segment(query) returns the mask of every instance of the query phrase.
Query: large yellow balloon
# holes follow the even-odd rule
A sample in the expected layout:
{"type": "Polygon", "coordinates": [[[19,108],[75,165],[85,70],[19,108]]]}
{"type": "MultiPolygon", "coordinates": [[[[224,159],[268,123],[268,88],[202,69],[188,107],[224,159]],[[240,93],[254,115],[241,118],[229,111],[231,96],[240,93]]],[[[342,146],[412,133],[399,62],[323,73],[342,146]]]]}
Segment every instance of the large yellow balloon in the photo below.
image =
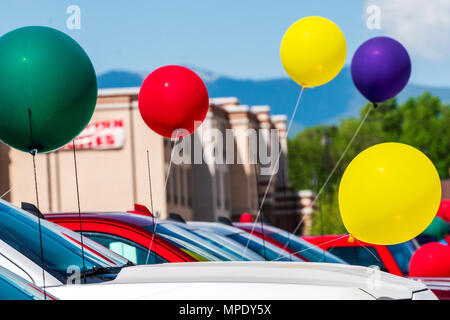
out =
{"type": "Polygon", "coordinates": [[[420,151],[408,145],[397,143],[383,143],[368,148],[355,157],[346,169],[340,182],[338,199],[341,216],[344,224],[349,233],[358,239],[369,243],[386,245],[402,243],[411,239],[422,233],[432,221],[436,214],[441,200],[441,188],[439,175],[430,159],[420,151]]]}
{"type": "Polygon", "coordinates": [[[289,76],[296,82],[304,87],[314,87],[322,85],[332,80],[339,73],[343,66],[346,59],[346,43],[344,35],[337,25],[328,19],[321,17],[308,17],[299,20],[292,25],[286,32],[283,37],[280,50],[281,60],[284,67],[289,76]]]}

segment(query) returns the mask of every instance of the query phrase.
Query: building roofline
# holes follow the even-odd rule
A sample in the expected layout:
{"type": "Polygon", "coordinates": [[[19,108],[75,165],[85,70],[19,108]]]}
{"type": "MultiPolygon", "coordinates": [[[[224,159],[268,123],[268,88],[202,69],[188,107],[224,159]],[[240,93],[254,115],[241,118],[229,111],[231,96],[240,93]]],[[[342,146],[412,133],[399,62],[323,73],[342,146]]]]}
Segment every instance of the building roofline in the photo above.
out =
{"type": "Polygon", "coordinates": [[[123,88],[109,88],[99,89],[98,92],[98,96],[101,97],[115,96],[132,95],[138,95],[139,93],[140,87],[125,87],[123,88]]]}
{"type": "MultiPolygon", "coordinates": [[[[138,95],[141,87],[124,87],[122,88],[106,88],[98,89],[98,96],[101,97],[119,96],[132,95],[138,95]]],[[[231,104],[235,105],[239,105],[239,101],[237,97],[215,97],[209,99],[209,103],[218,106],[228,105],[231,104]]]]}
{"type": "Polygon", "coordinates": [[[235,105],[239,105],[239,101],[237,97],[215,97],[209,99],[210,104],[219,105],[228,105],[230,104],[235,105]]]}
{"type": "Polygon", "coordinates": [[[269,105],[256,105],[251,107],[251,112],[256,113],[264,113],[262,112],[270,113],[271,108],[270,107],[269,105]]]}
{"type": "Polygon", "coordinates": [[[231,106],[224,106],[224,109],[229,113],[241,113],[243,112],[248,113],[250,109],[251,108],[247,105],[235,105],[231,106]]]}
{"type": "Polygon", "coordinates": [[[272,122],[286,122],[287,120],[287,116],[285,115],[280,114],[278,115],[272,115],[270,118],[272,122]]]}

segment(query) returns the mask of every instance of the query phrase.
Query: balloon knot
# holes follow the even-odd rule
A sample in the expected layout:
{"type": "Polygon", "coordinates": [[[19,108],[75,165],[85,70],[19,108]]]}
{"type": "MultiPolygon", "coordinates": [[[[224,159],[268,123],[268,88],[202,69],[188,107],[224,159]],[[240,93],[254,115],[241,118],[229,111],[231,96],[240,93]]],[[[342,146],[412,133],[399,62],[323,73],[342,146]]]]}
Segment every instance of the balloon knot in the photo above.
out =
{"type": "Polygon", "coordinates": [[[30,154],[33,156],[37,156],[35,155],[39,152],[38,151],[37,149],[32,149],[31,151],[30,149],[30,154]]]}
{"type": "Polygon", "coordinates": [[[354,237],[351,235],[349,235],[348,240],[349,243],[354,243],[355,241],[354,237]]]}

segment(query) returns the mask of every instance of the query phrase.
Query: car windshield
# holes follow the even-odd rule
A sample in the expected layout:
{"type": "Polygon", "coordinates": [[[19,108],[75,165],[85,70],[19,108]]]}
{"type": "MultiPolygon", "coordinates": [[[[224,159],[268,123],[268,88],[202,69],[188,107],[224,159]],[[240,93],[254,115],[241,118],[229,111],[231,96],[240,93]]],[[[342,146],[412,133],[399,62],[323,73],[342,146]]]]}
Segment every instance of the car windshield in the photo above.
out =
{"type": "MultiPolygon", "coordinates": [[[[61,282],[66,283],[68,279],[74,272],[77,267],[82,272],[83,261],[80,235],[67,229],[45,220],[41,219],[42,240],[44,269],[61,282]]],[[[0,199],[0,240],[1,240],[18,251],[36,264],[41,266],[41,253],[38,218],[30,213],[16,207],[0,199]]],[[[83,236],[84,252],[84,258],[86,270],[104,268],[116,268],[125,266],[129,261],[102,246],[84,237],[83,236]]]]}
{"type": "Polygon", "coordinates": [[[238,233],[226,235],[230,238],[247,247],[248,242],[248,248],[254,251],[265,258],[270,261],[276,260],[277,261],[294,261],[298,262],[303,260],[291,254],[272,244],[246,232],[241,232],[243,233],[238,233]]]}
{"type": "Polygon", "coordinates": [[[404,242],[406,243],[402,243],[394,245],[388,245],[387,247],[397,264],[400,270],[404,275],[408,275],[409,271],[409,263],[411,259],[414,252],[414,248],[410,242],[404,242]]]}
{"type": "Polygon", "coordinates": [[[383,263],[377,251],[374,247],[368,246],[364,247],[360,246],[359,247],[349,246],[345,246],[343,247],[332,247],[328,248],[328,251],[343,259],[349,263],[353,265],[359,265],[367,267],[371,267],[375,266],[379,267],[381,271],[387,271],[386,267],[383,263]]]}
{"type": "MultiPolygon", "coordinates": [[[[177,242],[176,245],[179,246],[183,243],[183,247],[186,247],[186,244],[190,244],[188,249],[195,252],[193,248],[197,248],[201,249],[201,255],[206,257],[209,260],[229,261],[236,260],[240,259],[231,254],[222,250],[218,247],[208,242],[206,242],[200,237],[188,231],[183,228],[171,223],[165,223],[163,224],[157,224],[156,229],[156,233],[172,242],[172,243],[177,242]],[[205,256],[204,253],[208,253],[208,256],[205,256]]],[[[153,226],[148,226],[150,232],[153,230],[153,226]]]]}
{"type": "Polygon", "coordinates": [[[251,261],[265,261],[265,259],[261,256],[252,250],[245,250],[245,246],[231,239],[224,236],[217,235],[207,231],[201,230],[194,230],[195,233],[207,241],[219,247],[224,250],[233,254],[238,257],[242,260],[251,261]]]}
{"type": "Polygon", "coordinates": [[[209,253],[202,249],[191,244],[190,243],[178,238],[177,237],[166,234],[163,235],[161,234],[158,235],[160,236],[180,249],[193,257],[199,261],[221,261],[221,259],[209,253]]]}
{"type": "Polygon", "coordinates": [[[193,226],[224,236],[233,240],[244,246],[244,249],[247,245],[247,250],[251,250],[261,256],[266,258],[266,260],[287,261],[304,261],[297,257],[266,241],[264,241],[256,236],[252,235],[245,231],[236,227],[217,223],[196,222],[192,222],[188,224],[193,226]]]}
{"type": "Polygon", "coordinates": [[[57,299],[47,293],[44,296],[44,292],[40,288],[25,280],[19,276],[13,273],[2,267],[0,267],[0,300],[44,300],[46,299],[53,300],[57,299]]]}
{"type": "Polygon", "coordinates": [[[280,230],[269,234],[269,238],[270,237],[291,249],[293,251],[297,253],[302,257],[311,262],[328,262],[333,263],[348,264],[344,260],[326,251],[319,248],[300,238],[294,234],[288,233],[290,232],[280,230]]]}
{"type": "Polygon", "coordinates": [[[292,233],[274,226],[266,225],[263,228],[259,225],[247,223],[236,223],[235,225],[249,232],[253,230],[259,234],[263,231],[265,236],[278,242],[279,244],[288,248],[305,260],[312,262],[326,262],[333,263],[348,264],[347,262],[333,254],[330,253],[312,244],[292,233]]]}

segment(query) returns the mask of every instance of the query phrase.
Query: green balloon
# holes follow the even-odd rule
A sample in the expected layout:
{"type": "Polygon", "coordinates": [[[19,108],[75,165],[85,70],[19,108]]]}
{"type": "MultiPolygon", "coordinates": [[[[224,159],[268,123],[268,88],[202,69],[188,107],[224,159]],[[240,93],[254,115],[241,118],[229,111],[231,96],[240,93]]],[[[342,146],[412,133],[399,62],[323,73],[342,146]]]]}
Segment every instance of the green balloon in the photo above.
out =
{"type": "Polygon", "coordinates": [[[431,223],[427,228],[427,229],[421,234],[435,237],[438,240],[442,240],[446,235],[448,231],[448,225],[443,219],[439,217],[435,217],[431,223]]]}
{"type": "Polygon", "coordinates": [[[97,96],[97,83],[95,71],[89,58],[79,44],[66,34],[52,28],[37,26],[18,28],[0,37],[0,140],[17,149],[27,152],[34,150],[40,153],[49,152],[59,148],[70,142],[74,138],[84,129],[90,120],[95,108],[97,96]]]}

